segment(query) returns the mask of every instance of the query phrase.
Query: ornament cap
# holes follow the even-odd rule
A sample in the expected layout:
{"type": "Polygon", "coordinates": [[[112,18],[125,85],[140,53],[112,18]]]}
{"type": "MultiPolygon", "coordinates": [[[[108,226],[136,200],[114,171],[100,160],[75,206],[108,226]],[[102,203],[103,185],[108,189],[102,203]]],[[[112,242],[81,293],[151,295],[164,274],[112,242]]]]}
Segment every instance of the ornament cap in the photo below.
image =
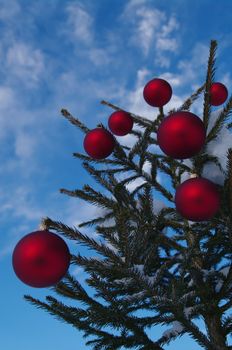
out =
{"type": "Polygon", "coordinates": [[[98,123],[96,127],[99,128],[104,128],[103,124],[101,123],[99,123],[99,125],[98,123]]]}
{"type": "Polygon", "coordinates": [[[45,217],[47,218],[42,218],[41,222],[39,226],[39,230],[48,230],[48,225],[47,227],[46,220],[49,218],[45,217]]]}
{"type": "Polygon", "coordinates": [[[190,173],[190,178],[197,178],[199,176],[195,173],[190,173]]]}

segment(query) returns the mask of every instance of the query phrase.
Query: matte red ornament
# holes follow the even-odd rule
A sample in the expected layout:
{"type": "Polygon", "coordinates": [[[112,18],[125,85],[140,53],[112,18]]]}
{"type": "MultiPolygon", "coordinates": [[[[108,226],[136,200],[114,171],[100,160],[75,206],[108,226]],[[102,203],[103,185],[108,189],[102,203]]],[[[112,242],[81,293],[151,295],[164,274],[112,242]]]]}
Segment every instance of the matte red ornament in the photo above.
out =
{"type": "Polygon", "coordinates": [[[115,144],[115,140],[112,134],[108,131],[102,128],[95,128],[87,133],[84,140],[84,148],[87,154],[91,157],[95,159],[102,159],[108,157],[113,151],[115,144]]]}
{"type": "Polygon", "coordinates": [[[154,107],[161,107],[168,103],[171,98],[172,94],[172,89],[170,85],[166,80],[162,79],[155,78],[147,83],[144,88],[143,93],[144,98],[146,102],[150,105],[154,107]]]}
{"type": "Polygon", "coordinates": [[[108,122],[108,125],[112,133],[118,136],[123,136],[127,134],[132,130],[133,126],[133,119],[130,114],[124,111],[116,111],[110,115],[108,122]]]}
{"type": "Polygon", "coordinates": [[[13,252],[12,261],[14,272],[21,281],[30,286],[40,288],[51,286],[59,282],[66,273],[69,267],[70,261],[70,255],[68,247],[62,238],[55,234],[46,230],[39,231],[35,231],[23,237],[17,244],[13,252]]]}
{"type": "Polygon", "coordinates": [[[209,91],[210,95],[210,101],[211,105],[216,106],[223,104],[226,100],[228,96],[228,92],[227,88],[223,84],[219,82],[215,82],[214,84],[213,82],[209,91]]]}
{"type": "Polygon", "coordinates": [[[176,190],[175,199],[176,210],[178,211],[180,215],[189,220],[194,221],[201,221],[210,220],[216,213],[219,209],[220,205],[220,194],[215,184],[209,180],[204,178],[192,178],[185,181],[178,186],[176,190]]]}
{"type": "Polygon", "coordinates": [[[206,131],[203,123],[199,117],[194,114],[190,112],[179,111],[181,112],[176,112],[164,118],[159,127],[157,131],[157,141],[159,146],[163,152],[167,155],[176,159],[184,159],[189,158],[195,155],[200,151],[204,144],[206,139],[206,131]]]}

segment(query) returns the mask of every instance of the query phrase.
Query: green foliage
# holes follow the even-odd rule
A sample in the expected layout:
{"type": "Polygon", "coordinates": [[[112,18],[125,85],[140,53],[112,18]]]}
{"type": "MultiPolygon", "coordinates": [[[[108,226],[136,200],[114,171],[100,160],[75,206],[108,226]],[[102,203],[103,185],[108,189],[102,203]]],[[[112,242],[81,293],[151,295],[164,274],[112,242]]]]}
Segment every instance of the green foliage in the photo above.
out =
{"type": "MultiPolygon", "coordinates": [[[[208,133],[205,146],[199,154],[191,158],[191,167],[169,157],[157,154],[149,149],[149,145],[157,145],[156,135],[158,127],[164,116],[162,107],[154,121],[129,112],[140,129],[130,132],[137,139],[132,147],[123,147],[117,142],[111,159],[95,160],[78,152],[73,154],[76,158],[80,159],[85,170],[103,189],[103,193],[86,184],[82,189],[71,190],[61,189],[61,193],[81,199],[102,208],[102,215],[79,224],[79,228],[92,227],[105,242],[97,242],[78,230],[48,218],[42,219],[48,229],[53,229],[68,238],[95,250],[104,259],[84,257],[74,252],[71,261],[73,265],[82,266],[89,277],[86,281],[96,292],[95,298],[91,298],[77,280],[68,273],[52,290],[63,297],[77,301],[85,305],[86,309],[66,306],[51,296],[47,296],[47,304],[29,296],[25,296],[26,300],[84,332],[84,337],[92,335],[96,338],[85,343],[95,350],[111,350],[123,348],[145,350],[164,350],[163,346],[186,333],[205,349],[214,350],[228,349],[226,338],[232,331],[231,317],[224,317],[224,313],[232,306],[231,297],[232,267],[227,264],[229,271],[226,277],[217,267],[224,257],[231,259],[232,195],[232,150],[228,150],[228,160],[224,186],[218,186],[222,200],[220,212],[209,222],[195,223],[191,225],[175,211],[173,197],[176,187],[181,183],[181,175],[187,171],[201,176],[205,165],[210,161],[223,170],[217,157],[208,155],[205,150],[207,145],[215,139],[232,110],[232,96],[208,133]],[[158,325],[169,325],[173,323],[179,326],[178,331],[172,329],[155,341],[150,340],[144,329],[158,325]],[[172,205],[161,209],[155,214],[154,196],[157,191],[172,205]],[[157,180],[158,171],[165,173],[171,181],[173,189],[172,193],[163,187],[157,180]],[[192,321],[200,317],[204,319],[208,332],[207,337],[192,321]],[[154,316],[138,317],[134,313],[140,310],[148,310],[153,312],[154,316]],[[127,185],[139,178],[144,182],[129,192],[127,185]],[[119,331],[121,335],[114,335],[102,329],[107,326],[119,331]],[[221,289],[216,291],[215,280],[221,278],[221,289]],[[206,276],[202,272],[212,268],[215,270],[206,276]],[[144,167],[146,163],[150,164],[150,170],[145,172],[144,167]],[[167,229],[171,229],[174,233],[170,236],[167,229]],[[103,299],[105,304],[99,302],[97,298],[103,299]],[[221,300],[226,302],[219,306],[221,300]]],[[[204,106],[203,121],[207,130],[210,115],[209,90],[214,78],[215,64],[216,40],[211,40],[206,82],[184,102],[177,111],[189,110],[193,102],[204,92],[204,106]]],[[[62,110],[63,116],[85,133],[89,131],[88,127],[75,118],[66,110],[62,110]]],[[[101,103],[115,110],[123,110],[109,102],[101,101],[101,103]]],[[[228,129],[232,124],[227,124],[228,129]]]]}

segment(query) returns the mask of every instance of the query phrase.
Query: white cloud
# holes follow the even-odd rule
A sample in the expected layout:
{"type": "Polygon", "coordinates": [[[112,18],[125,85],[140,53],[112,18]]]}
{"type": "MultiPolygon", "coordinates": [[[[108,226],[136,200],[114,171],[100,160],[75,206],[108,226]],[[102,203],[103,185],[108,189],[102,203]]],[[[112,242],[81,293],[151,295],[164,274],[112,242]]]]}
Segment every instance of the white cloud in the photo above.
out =
{"type": "Polygon", "coordinates": [[[190,55],[189,59],[181,60],[178,64],[180,79],[182,83],[188,83],[189,85],[194,83],[199,80],[199,77],[202,81],[202,83],[205,81],[207,69],[207,64],[209,52],[209,47],[201,43],[197,43],[194,47],[190,55]],[[202,77],[203,74],[203,79],[202,77]]]}
{"type": "Polygon", "coordinates": [[[176,37],[170,38],[169,35],[171,35],[173,31],[177,30],[179,28],[179,24],[173,16],[169,20],[167,25],[162,25],[160,34],[157,34],[156,43],[156,52],[155,63],[158,64],[162,67],[169,67],[170,63],[170,59],[167,55],[168,51],[173,52],[174,52],[178,49],[179,45],[178,39],[176,37]]]}
{"type": "Polygon", "coordinates": [[[227,88],[229,92],[229,96],[231,93],[232,81],[230,73],[227,73],[222,76],[223,77],[217,78],[216,76],[215,80],[216,81],[214,82],[219,81],[224,84],[227,88]]]}
{"type": "Polygon", "coordinates": [[[181,84],[181,81],[179,76],[180,75],[169,72],[164,72],[166,73],[162,73],[160,76],[162,79],[167,80],[172,87],[172,88],[178,86],[182,85],[181,84]]]}
{"type": "Polygon", "coordinates": [[[132,34],[129,38],[129,42],[142,49],[145,56],[152,51],[154,52],[156,63],[163,67],[167,67],[171,64],[167,56],[167,52],[175,52],[179,45],[178,39],[170,36],[179,28],[179,24],[174,16],[172,14],[168,19],[166,13],[157,9],[146,6],[143,1],[130,1],[126,6],[120,18],[123,22],[130,22],[132,34]],[[165,51],[165,56],[163,55],[163,51],[165,51]]]}
{"type": "Polygon", "coordinates": [[[13,196],[11,191],[3,193],[1,197],[4,203],[4,207],[0,209],[3,215],[7,210],[7,212],[12,211],[11,214],[13,217],[20,218],[27,220],[38,220],[44,212],[43,206],[38,205],[33,202],[33,198],[30,197],[32,192],[32,188],[27,184],[16,187],[13,191],[13,196]]]}
{"type": "Polygon", "coordinates": [[[11,228],[11,230],[7,232],[7,235],[5,235],[5,239],[4,243],[2,240],[2,244],[0,250],[0,259],[2,259],[6,256],[12,254],[14,248],[18,241],[26,234],[30,232],[30,225],[26,224],[19,224],[16,226],[11,228]]]}
{"type": "MultiPolygon", "coordinates": [[[[227,156],[226,158],[227,151],[231,146],[231,131],[226,128],[227,121],[223,126],[221,130],[218,134],[216,139],[210,142],[207,147],[207,152],[210,154],[217,156],[220,162],[223,169],[226,170],[227,156]]],[[[205,168],[204,174],[211,180],[221,184],[223,183],[224,177],[219,168],[214,165],[209,163],[205,168]]],[[[211,129],[218,116],[221,113],[222,109],[221,107],[220,109],[215,111],[211,113],[209,121],[209,126],[207,132],[208,134],[211,129]]]]}
{"type": "Polygon", "coordinates": [[[88,44],[92,42],[93,38],[93,31],[92,27],[93,23],[93,19],[88,12],[84,10],[81,5],[73,3],[71,4],[67,5],[66,10],[68,14],[68,23],[70,26],[71,34],[75,36],[75,39],[77,39],[84,43],[84,44],[88,44]]]}
{"type": "MultiPolygon", "coordinates": [[[[175,87],[180,88],[186,89],[187,84],[189,93],[182,96],[182,99],[189,98],[190,94],[196,91],[204,82],[206,77],[208,56],[209,54],[209,46],[199,43],[197,43],[192,50],[188,55],[189,57],[183,60],[180,60],[178,64],[178,71],[175,73],[167,71],[161,74],[159,77],[164,79],[168,81],[174,89],[173,90],[174,93],[175,87]]],[[[225,83],[231,81],[230,77],[228,74],[223,77],[225,83]]],[[[173,96],[169,103],[169,104],[173,101],[173,96]]]]}
{"type": "MultiPolygon", "coordinates": [[[[15,99],[15,95],[13,89],[10,87],[2,85],[1,87],[0,85],[0,108],[3,112],[4,109],[6,111],[13,103],[15,99]]],[[[3,115],[0,115],[1,120],[2,119],[4,118],[3,115]]]]}
{"type": "Polygon", "coordinates": [[[27,159],[31,158],[34,152],[35,146],[37,146],[38,142],[38,141],[33,134],[29,134],[21,131],[19,133],[18,131],[15,141],[15,151],[16,155],[22,159],[22,158],[27,159]]]}
{"type": "Polygon", "coordinates": [[[161,12],[157,10],[151,10],[143,8],[136,10],[136,13],[137,17],[140,17],[137,28],[138,34],[137,32],[136,37],[133,37],[134,42],[139,43],[142,47],[144,49],[146,56],[148,53],[154,36],[155,30],[157,30],[160,26],[161,22],[164,18],[164,14],[161,12]]]}
{"type": "Polygon", "coordinates": [[[44,169],[42,171],[38,168],[38,164],[36,154],[41,149],[41,145],[48,148],[52,147],[47,136],[47,133],[43,130],[49,130],[47,126],[50,124],[53,117],[54,112],[47,107],[34,110],[30,108],[27,110],[23,104],[24,100],[21,96],[19,91],[4,86],[0,86],[0,139],[1,147],[5,149],[5,151],[1,153],[1,161],[4,162],[4,167],[0,167],[0,172],[1,176],[4,175],[18,174],[18,180],[21,178],[29,178],[33,173],[40,174],[40,171],[44,173],[48,170],[44,169]]]}
{"type": "Polygon", "coordinates": [[[172,31],[179,28],[179,25],[177,21],[174,17],[171,17],[168,22],[167,25],[163,25],[161,31],[160,36],[164,38],[168,36],[168,35],[173,32],[172,31]]]}
{"type": "Polygon", "coordinates": [[[32,86],[39,81],[45,69],[44,56],[40,49],[34,49],[22,41],[21,43],[15,42],[12,46],[8,48],[6,56],[6,62],[11,76],[14,75],[19,78],[24,84],[28,86],[32,86]]]}
{"type": "Polygon", "coordinates": [[[111,61],[111,59],[108,54],[106,50],[107,49],[102,49],[94,48],[89,51],[89,57],[92,63],[94,63],[94,65],[99,66],[106,65],[110,63],[111,61]]]}
{"type": "Polygon", "coordinates": [[[85,60],[90,61],[90,64],[95,66],[99,68],[111,64],[114,57],[109,53],[115,50],[115,44],[111,35],[111,43],[103,47],[98,47],[100,46],[96,43],[95,36],[94,17],[85,9],[83,4],[72,3],[66,7],[66,11],[68,15],[65,27],[61,29],[60,33],[65,35],[66,38],[71,41],[74,47],[74,52],[79,56],[85,57],[85,60]],[[82,45],[80,48],[80,43],[82,45]]]}
{"type": "Polygon", "coordinates": [[[145,78],[147,78],[149,76],[150,72],[149,70],[145,68],[142,68],[137,71],[136,87],[139,88],[140,88],[143,83],[144,85],[145,78]]]}
{"type": "Polygon", "coordinates": [[[178,46],[176,41],[172,39],[162,38],[158,38],[157,41],[157,48],[163,51],[174,51],[176,50],[178,46]]]}

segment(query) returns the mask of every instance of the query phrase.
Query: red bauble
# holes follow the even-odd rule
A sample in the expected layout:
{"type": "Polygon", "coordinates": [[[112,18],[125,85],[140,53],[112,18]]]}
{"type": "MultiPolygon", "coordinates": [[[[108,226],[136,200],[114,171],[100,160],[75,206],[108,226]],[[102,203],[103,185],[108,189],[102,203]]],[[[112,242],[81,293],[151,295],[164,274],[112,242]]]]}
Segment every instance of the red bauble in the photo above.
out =
{"type": "Polygon", "coordinates": [[[118,136],[123,136],[127,134],[132,130],[133,126],[133,119],[130,114],[124,111],[116,111],[110,115],[108,122],[108,125],[112,133],[118,136]]]}
{"type": "Polygon", "coordinates": [[[108,157],[113,151],[115,144],[115,140],[112,134],[108,131],[102,128],[97,128],[88,132],[85,137],[84,142],[84,148],[87,154],[91,157],[95,159],[102,159],[108,157]]]}
{"type": "Polygon", "coordinates": [[[172,94],[172,89],[169,83],[165,80],[156,78],[148,82],[145,86],[143,91],[143,95],[146,102],[150,105],[154,107],[161,107],[168,103],[171,98],[172,94]]]}
{"type": "Polygon", "coordinates": [[[175,197],[176,210],[185,218],[192,221],[202,221],[209,220],[215,215],[218,210],[220,206],[220,194],[215,184],[209,180],[204,178],[192,178],[185,181],[177,187],[175,197]]]}
{"type": "Polygon", "coordinates": [[[46,230],[33,232],[23,237],[17,244],[13,253],[12,260],[13,268],[17,276],[21,281],[30,286],[39,288],[48,287],[53,285],[60,281],[60,280],[66,273],[69,267],[70,261],[70,255],[68,247],[62,238],[57,235],[46,230]]]}
{"type": "Polygon", "coordinates": [[[228,91],[226,87],[222,83],[218,82],[214,83],[213,82],[209,91],[210,95],[210,101],[211,105],[216,106],[223,104],[226,100],[228,96],[228,91]]]}
{"type": "Polygon", "coordinates": [[[176,112],[163,119],[157,131],[157,141],[160,147],[165,154],[172,157],[176,159],[184,159],[189,158],[197,154],[201,149],[205,142],[206,136],[206,131],[203,123],[199,117],[192,113],[188,112],[176,112]]]}

